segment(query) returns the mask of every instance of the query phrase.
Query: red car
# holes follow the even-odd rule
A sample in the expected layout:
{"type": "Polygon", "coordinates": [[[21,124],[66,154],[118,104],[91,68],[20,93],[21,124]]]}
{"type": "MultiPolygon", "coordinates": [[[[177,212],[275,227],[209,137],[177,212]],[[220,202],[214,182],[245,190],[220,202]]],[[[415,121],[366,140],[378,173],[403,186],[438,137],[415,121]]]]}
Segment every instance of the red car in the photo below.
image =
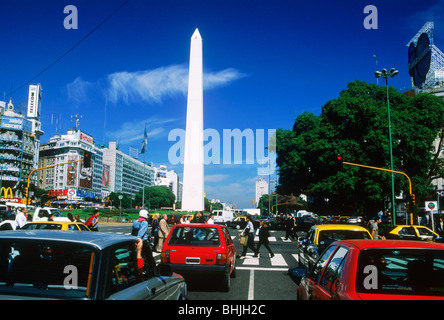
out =
{"type": "Polygon", "coordinates": [[[327,248],[310,271],[304,268],[295,268],[291,274],[292,279],[298,284],[298,299],[306,300],[311,299],[327,300],[332,299],[355,300],[385,300],[394,299],[398,300],[415,299],[444,299],[444,244],[418,241],[388,240],[345,240],[335,242],[327,248]]]}
{"type": "Polygon", "coordinates": [[[236,250],[233,242],[227,229],[224,225],[206,224],[180,224],[173,226],[166,240],[161,253],[161,261],[160,265],[170,265],[175,273],[182,275],[186,280],[217,281],[221,286],[222,290],[228,292],[230,289],[231,282],[230,278],[235,276],[236,250]]]}

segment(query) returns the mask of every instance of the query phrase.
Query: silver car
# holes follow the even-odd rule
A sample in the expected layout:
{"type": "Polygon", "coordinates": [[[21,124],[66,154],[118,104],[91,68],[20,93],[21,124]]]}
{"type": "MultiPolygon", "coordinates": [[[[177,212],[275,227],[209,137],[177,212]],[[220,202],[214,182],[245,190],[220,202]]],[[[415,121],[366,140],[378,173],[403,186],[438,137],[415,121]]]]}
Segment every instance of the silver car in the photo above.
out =
{"type": "Polygon", "coordinates": [[[156,265],[149,246],[145,246],[141,253],[144,263],[139,266],[137,258],[136,237],[131,236],[90,232],[70,231],[18,230],[0,232],[0,299],[83,299],[100,300],[104,299],[119,300],[175,300],[186,299],[187,287],[182,276],[175,274],[168,268],[160,270],[156,265]]]}

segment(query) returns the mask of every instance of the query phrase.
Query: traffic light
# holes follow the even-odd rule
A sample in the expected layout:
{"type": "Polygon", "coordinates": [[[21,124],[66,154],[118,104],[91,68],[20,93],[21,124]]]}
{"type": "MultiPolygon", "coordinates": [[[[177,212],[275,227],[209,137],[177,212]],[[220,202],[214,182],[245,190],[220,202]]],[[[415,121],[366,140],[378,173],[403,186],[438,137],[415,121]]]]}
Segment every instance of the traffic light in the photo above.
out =
{"type": "Polygon", "coordinates": [[[415,205],[415,194],[411,194],[410,197],[411,195],[411,204],[414,205],[415,205]]]}
{"type": "Polygon", "coordinates": [[[84,152],[83,163],[83,167],[86,168],[90,168],[91,166],[91,152],[84,151],[86,152],[84,152]]]}
{"type": "Polygon", "coordinates": [[[25,192],[25,197],[28,197],[28,187],[26,187],[24,188],[25,192]]]}
{"type": "Polygon", "coordinates": [[[338,170],[342,170],[343,168],[343,159],[341,155],[342,154],[337,154],[335,161],[336,167],[338,170]]]}

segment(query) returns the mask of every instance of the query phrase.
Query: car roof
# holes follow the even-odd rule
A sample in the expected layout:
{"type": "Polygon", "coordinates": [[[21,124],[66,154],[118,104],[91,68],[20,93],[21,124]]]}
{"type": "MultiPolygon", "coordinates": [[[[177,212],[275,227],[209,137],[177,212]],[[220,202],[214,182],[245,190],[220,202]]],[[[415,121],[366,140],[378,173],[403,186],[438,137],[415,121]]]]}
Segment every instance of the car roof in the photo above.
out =
{"type": "Polygon", "coordinates": [[[199,223],[189,223],[185,224],[177,224],[172,227],[209,227],[214,228],[214,227],[218,228],[222,228],[224,226],[222,225],[215,224],[199,223]]]}
{"type": "Polygon", "coordinates": [[[315,228],[316,228],[321,231],[322,230],[363,230],[368,231],[368,230],[361,226],[356,225],[344,224],[325,224],[323,225],[316,225],[312,227],[315,228]]]}
{"type": "Polygon", "coordinates": [[[370,240],[355,239],[351,240],[345,240],[337,241],[337,243],[344,244],[347,246],[352,246],[356,247],[360,250],[366,249],[401,248],[408,248],[431,249],[439,249],[444,250],[444,243],[440,243],[424,241],[400,240],[370,240]]]}
{"type": "Polygon", "coordinates": [[[4,239],[13,240],[15,239],[20,240],[29,240],[56,241],[61,242],[76,243],[95,246],[97,248],[101,250],[112,245],[125,241],[136,240],[135,236],[96,232],[72,231],[50,230],[15,230],[13,231],[0,231],[0,240],[4,239]]]}
{"type": "Polygon", "coordinates": [[[63,224],[61,225],[68,224],[83,224],[82,222],[74,221],[35,221],[33,222],[28,222],[25,224],[63,224]]]}

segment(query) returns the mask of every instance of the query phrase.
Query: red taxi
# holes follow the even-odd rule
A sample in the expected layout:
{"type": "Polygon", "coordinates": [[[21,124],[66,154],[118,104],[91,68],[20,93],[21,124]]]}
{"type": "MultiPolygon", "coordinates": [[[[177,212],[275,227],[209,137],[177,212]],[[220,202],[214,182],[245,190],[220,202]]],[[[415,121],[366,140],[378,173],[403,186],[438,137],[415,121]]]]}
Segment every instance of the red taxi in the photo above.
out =
{"type": "Polygon", "coordinates": [[[369,300],[444,299],[444,244],[418,241],[386,240],[345,240],[335,242],[328,247],[317,261],[313,268],[309,271],[305,268],[294,268],[291,275],[298,285],[298,299],[316,299],[323,300],[332,299],[355,300],[369,300]]]}
{"type": "Polygon", "coordinates": [[[174,272],[183,276],[187,281],[192,280],[213,281],[215,278],[221,286],[222,290],[227,292],[230,290],[231,282],[230,278],[235,276],[235,272],[236,252],[234,244],[227,229],[224,225],[206,224],[180,224],[172,227],[168,236],[162,249],[160,265],[167,265],[171,266],[174,272]]]}

